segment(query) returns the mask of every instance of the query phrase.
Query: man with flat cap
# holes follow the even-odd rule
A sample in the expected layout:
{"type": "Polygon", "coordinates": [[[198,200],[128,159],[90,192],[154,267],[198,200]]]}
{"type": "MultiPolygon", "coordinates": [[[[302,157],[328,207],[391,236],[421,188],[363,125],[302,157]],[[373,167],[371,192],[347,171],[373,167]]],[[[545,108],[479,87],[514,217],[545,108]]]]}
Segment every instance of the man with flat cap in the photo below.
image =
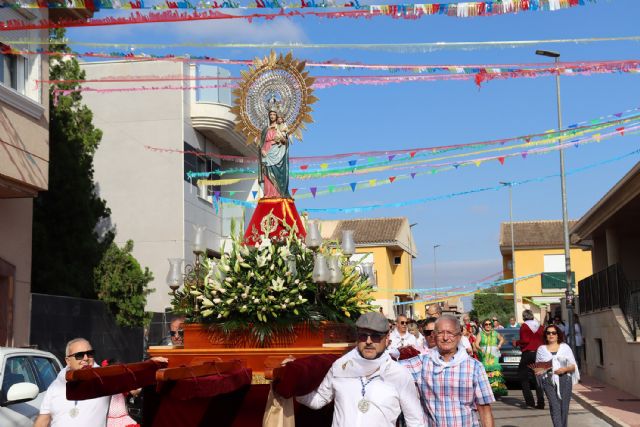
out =
{"type": "Polygon", "coordinates": [[[329,370],[319,387],[309,394],[297,397],[298,402],[316,410],[334,401],[333,427],[395,427],[397,419],[402,411],[407,427],[425,426],[425,418],[421,407],[417,390],[412,377],[408,370],[393,361],[386,350],[389,332],[387,319],[380,313],[369,312],[360,316],[356,323],[357,333],[356,347],[336,361],[329,370]]]}

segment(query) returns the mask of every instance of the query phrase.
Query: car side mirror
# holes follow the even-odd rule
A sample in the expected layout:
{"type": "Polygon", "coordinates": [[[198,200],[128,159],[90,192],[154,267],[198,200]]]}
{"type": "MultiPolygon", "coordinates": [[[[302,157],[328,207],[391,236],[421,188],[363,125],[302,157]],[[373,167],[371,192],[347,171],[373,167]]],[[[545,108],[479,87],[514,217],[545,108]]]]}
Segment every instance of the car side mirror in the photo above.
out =
{"type": "Polygon", "coordinates": [[[7,393],[7,398],[5,402],[3,402],[2,406],[6,406],[12,404],[23,403],[35,399],[39,393],[39,389],[37,385],[27,382],[22,382],[14,384],[10,387],[7,393]]]}

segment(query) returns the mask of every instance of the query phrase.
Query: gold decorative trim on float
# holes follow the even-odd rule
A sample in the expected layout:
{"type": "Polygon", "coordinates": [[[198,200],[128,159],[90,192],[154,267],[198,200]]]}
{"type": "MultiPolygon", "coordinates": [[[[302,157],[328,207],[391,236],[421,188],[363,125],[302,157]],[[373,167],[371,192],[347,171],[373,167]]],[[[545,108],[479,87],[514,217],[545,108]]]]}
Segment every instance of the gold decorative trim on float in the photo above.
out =
{"type": "Polygon", "coordinates": [[[255,59],[248,72],[242,69],[239,87],[232,92],[235,97],[234,104],[230,111],[236,115],[236,130],[247,136],[246,144],[259,144],[262,131],[268,124],[268,111],[276,111],[281,115],[289,130],[289,134],[298,140],[302,140],[302,131],[305,127],[305,123],[313,123],[311,115],[312,109],[310,105],[316,102],[317,98],[312,95],[313,91],[311,87],[315,80],[305,69],[305,62],[294,59],[291,52],[284,56],[273,51],[266,57],[255,59]]]}

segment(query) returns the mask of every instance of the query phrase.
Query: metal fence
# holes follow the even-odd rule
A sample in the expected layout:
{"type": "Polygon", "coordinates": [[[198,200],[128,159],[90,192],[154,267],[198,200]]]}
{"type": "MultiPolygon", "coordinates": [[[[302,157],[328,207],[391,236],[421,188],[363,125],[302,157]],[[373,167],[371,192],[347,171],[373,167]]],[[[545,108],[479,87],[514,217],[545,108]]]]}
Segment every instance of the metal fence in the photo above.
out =
{"type": "Polygon", "coordinates": [[[607,309],[616,306],[620,308],[624,315],[625,319],[634,339],[636,339],[640,322],[640,281],[636,280],[627,280],[620,264],[614,264],[606,269],[598,272],[582,280],[578,284],[579,296],[579,310],[581,314],[607,309]]]}

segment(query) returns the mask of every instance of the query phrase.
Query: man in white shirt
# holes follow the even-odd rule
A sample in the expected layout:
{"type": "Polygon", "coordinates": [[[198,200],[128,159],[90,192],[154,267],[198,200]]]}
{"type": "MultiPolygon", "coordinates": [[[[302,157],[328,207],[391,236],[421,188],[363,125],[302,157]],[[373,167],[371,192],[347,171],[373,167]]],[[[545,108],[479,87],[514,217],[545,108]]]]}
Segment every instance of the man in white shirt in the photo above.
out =
{"type": "Polygon", "coordinates": [[[66,372],[96,366],[94,359],[95,353],[91,345],[86,339],[76,338],[67,343],[65,360],[67,365],[50,385],[45,395],[40,409],[40,413],[34,424],[34,427],[105,427],[110,400],[109,396],[79,401],[71,401],[66,399],[66,372]]]}
{"type": "Polygon", "coordinates": [[[358,340],[355,348],[334,362],[319,387],[314,392],[295,398],[301,403],[316,410],[334,401],[333,427],[395,427],[397,419],[402,411],[407,427],[425,426],[425,419],[420,403],[416,387],[409,371],[392,360],[386,350],[388,338],[388,324],[386,318],[379,313],[363,313],[356,323],[358,340]]]}
{"type": "Polygon", "coordinates": [[[417,347],[418,345],[416,337],[412,334],[408,332],[408,324],[407,317],[403,315],[398,315],[396,319],[396,328],[391,333],[389,337],[390,341],[389,348],[389,352],[392,357],[396,359],[399,357],[399,348],[410,346],[417,347]]]}

